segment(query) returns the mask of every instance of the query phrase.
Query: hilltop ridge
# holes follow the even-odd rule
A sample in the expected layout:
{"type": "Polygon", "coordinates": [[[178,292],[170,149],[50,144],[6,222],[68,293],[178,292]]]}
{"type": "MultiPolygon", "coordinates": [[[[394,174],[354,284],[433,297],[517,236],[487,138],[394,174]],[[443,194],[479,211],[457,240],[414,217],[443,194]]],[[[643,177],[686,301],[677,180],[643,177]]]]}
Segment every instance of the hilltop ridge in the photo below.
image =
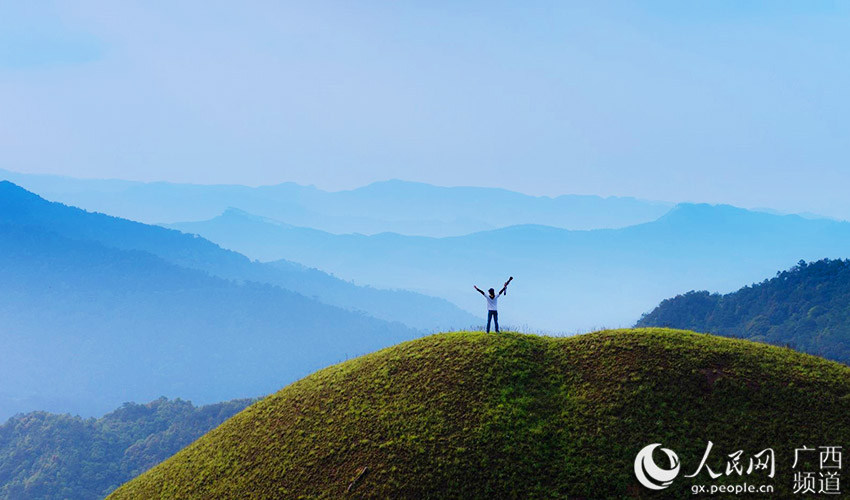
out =
{"type": "MultiPolygon", "coordinates": [[[[644,488],[636,481],[632,467],[637,451],[656,441],[676,450],[683,464],[695,469],[709,439],[715,443],[717,455],[710,465],[738,448],[753,453],[770,446],[777,450],[777,479],[753,478],[774,484],[779,495],[791,493],[790,455],[802,441],[821,444],[846,443],[850,437],[850,368],[791,350],[755,343],[667,329],[611,330],[562,339],[510,333],[492,336],[477,331],[439,334],[408,342],[324,369],[247,408],[161,465],[118,489],[109,499],[300,498],[680,498],[691,495],[685,479],[658,493],[644,488]]],[[[728,477],[716,480],[721,484],[736,480],[728,477]]]]}

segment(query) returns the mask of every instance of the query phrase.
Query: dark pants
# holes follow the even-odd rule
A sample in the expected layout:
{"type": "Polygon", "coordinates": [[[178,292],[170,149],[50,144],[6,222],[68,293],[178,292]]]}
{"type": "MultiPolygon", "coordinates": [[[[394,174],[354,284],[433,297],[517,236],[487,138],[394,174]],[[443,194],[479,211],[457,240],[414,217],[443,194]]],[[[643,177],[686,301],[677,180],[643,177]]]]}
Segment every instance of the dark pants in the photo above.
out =
{"type": "Polygon", "coordinates": [[[495,332],[499,334],[498,316],[498,312],[496,311],[491,311],[493,310],[489,311],[488,310],[487,328],[486,330],[488,334],[490,331],[491,317],[494,321],[495,325],[495,332]]]}

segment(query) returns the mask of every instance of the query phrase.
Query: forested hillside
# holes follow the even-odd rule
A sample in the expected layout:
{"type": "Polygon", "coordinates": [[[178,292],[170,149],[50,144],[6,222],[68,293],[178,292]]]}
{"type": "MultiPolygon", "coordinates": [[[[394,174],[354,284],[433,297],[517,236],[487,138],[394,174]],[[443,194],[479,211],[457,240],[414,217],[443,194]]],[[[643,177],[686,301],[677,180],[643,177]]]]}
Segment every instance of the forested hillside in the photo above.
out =
{"type": "Polygon", "coordinates": [[[0,426],[0,500],[66,499],[71,500],[99,500],[121,484],[169,457],[252,402],[249,398],[196,407],[187,401],[161,398],[146,404],[126,403],[116,410],[98,419],[39,411],[15,416],[0,426]]]}
{"type": "Polygon", "coordinates": [[[850,260],[835,260],[825,259],[811,263],[801,261],[790,270],[779,272],[775,277],[726,295],[712,294],[707,291],[693,291],[663,301],[658,307],[638,321],[637,326],[659,326],[679,328],[749,339],[779,345],[787,345],[806,352],[850,364],[850,260]]]}

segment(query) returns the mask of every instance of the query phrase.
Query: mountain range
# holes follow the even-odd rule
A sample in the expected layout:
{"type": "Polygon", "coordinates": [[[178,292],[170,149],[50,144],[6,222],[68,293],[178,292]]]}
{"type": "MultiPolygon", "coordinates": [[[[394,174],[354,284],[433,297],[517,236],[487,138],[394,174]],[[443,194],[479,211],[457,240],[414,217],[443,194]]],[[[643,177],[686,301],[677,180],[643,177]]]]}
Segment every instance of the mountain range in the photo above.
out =
{"type": "Polygon", "coordinates": [[[424,331],[432,331],[469,324],[475,318],[446,301],[399,290],[383,290],[367,287],[359,287],[314,269],[290,262],[277,262],[273,267],[255,262],[235,252],[225,250],[205,239],[98,213],[93,213],[56,203],[51,203],[10,183],[0,181],[0,222],[16,225],[32,225],[66,237],[89,240],[117,249],[142,251],[179,266],[197,270],[229,280],[262,282],[278,286],[344,309],[363,312],[380,319],[401,322],[424,331]]]}
{"type": "Polygon", "coordinates": [[[626,326],[664,299],[684,290],[705,288],[726,292],[756,281],[799,260],[845,257],[850,250],[850,222],[755,212],[726,205],[681,204],[656,220],[624,228],[579,231],[527,224],[459,236],[439,238],[384,233],[375,235],[337,234],[282,223],[231,209],[208,221],[174,224],[169,226],[204,237],[257,259],[285,258],[360,283],[386,288],[402,288],[446,299],[470,311],[484,310],[483,300],[472,289],[472,285],[498,288],[510,274],[516,278],[503,301],[502,322],[533,331],[568,332],[606,326],[626,326]]]}
{"type": "Polygon", "coordinates": [[[230,185],[198,185],[157,182],[146,183],[117,180],[87,180],[56,176],[24,174],[0,170],[0,179],[6,179],[50,199],[86,209],[147,223],[169,223],[209,219],[231,208],[300,226],[310,227],[333,233],[353,233],[374,234],[384,232],[429,236],[450,236],[526,223],[542,224],[572,229],[622,227],[656,219],[672,207],[671,203],[647,201],[633,198],[566,195],[556,197],[530,196],[502,189],[471,187],[443,187],[397,180],[378,182],[352,190],[329,192],[314,187],[289,183],[257,187],[230,185]]]}
{"type": "MultiPolygon", "coordinates": [[[[394,233],[336,234],[234,209],[206,221],[171,224],[179,232],[49,202],[8,182],[0,184],[0,224],[5,234],[0,246],[9,265],[2,269],[6,344],[20,350],[10,352],[0,385],[19,368],[29,375],[11,392],[0,386],[4,415],[34,409],[77,411],[68,401],[80,401],[82,414],[97,414],[124,400],[146,400],[165,394],[206,402],[260,394],[273,388],[271,381],[236,389],[236,377],[216,389],[211,381],[195,384],[191,394],[182,394],[174,383],[154,392],[155,381],[128,383],[126,387],[148,383],[147,392],[98,394],[97,412],[83,393],[95,382],[63,380],[54,362],[63,358],[57,332],[72,332],[62,341],[88,355],[127,348],[128,339],[140,337],[198,360],[206,347],[210,356],[234,356],[234,367],[248,361],[247,349],[280,345],[279,351],[263,349],[264,359],[286,360],[283,378],[289,380],[325,363],[430,331],[464,328],[483,323],[484,300],[470,286],[497,287],[511,274],[516,278],[500,304],[502,325],[528,331],[563,333],[629,325],[664,299],[685,290],[710,289],[726,294],[801,259],[844,258],[850,245],[850,223],[758,212],[723,205],[681,204],[653,221],[616,229],[570,230],[530,223],[450,237],[412,236],[394,233]],[[53,395],[33,384],[39,362],[50,380],[60,380],[53,395]],[[211,342],[196,353],[188,349],[202,331],[209,331],[211,342]],[[236,340],[250,330],[257,340],[246,344],[236,340]],[[312,355],[290,360],[303,345],[312,355]],[[107,336],[110,330],[131,332],[125,336],[107,336]],[[56,352],[41,359],[39,349],[56,352]],[[345,324],[345,334],[332,330],[345,324]],[[389,322],[404,322],[404,327],[391,326],[389,322]],[[38,401],[39,393],[53,402],[38,401]]],[[[124,360],[120,357],[93,363],[104,378],[124,360]]],[[[138,358],[128,364],[140,369],[138,358]]],[[[163,366],[152,372],[164,376],[163,366]]]]}
{"type": "Polygon", "coordinates": [[[0,183],[0,333],[0,419],[35,409],[97,416],[125,401],[153,399],[163,394],[188,398],[203,403],[263,394],[322,366],[405,339],[420,336],[440,323],[427,323],[428,316],[467,325],[473,317],[442,300],[404,292],[383,291],[355,286],[298,265],[262,265],[198,237],[49,202],[9,182],[0,183]],[[422,320],[418,329],[379,319],[358,310],[370,300],[378,304],[374,315],[408,315],[407,321],[422,320]],[[300,290],[316,290],[332,302],[334,292],[345,309],[282,287],[287,283],[300,290]]]}

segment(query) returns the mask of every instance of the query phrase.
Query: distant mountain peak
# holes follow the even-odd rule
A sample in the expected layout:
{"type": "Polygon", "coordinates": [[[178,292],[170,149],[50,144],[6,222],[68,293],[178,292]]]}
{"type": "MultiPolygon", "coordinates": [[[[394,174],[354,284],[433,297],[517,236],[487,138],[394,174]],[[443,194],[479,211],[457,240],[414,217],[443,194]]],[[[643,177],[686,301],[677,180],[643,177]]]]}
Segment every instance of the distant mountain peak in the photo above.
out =
{"type": "Polygon", "coordinates": [[[683,202],[674,206],[667,215],[681,215],[704,214],[713,213],[711,214],[724,213],[746,213],[748,210],[730,205],[726,204],[695,203],[693,202],[683,202]]]}
{"type": "Polygon", "coordinates": [[[747,209],[726,204],[692,203],[679,203],[658,220],[671,219],[717,218],[746,217],[754,219],[767,220],[803,220],[801,219],[841,222],[837,219],[818,216],[806,216],[806,214],[791,214],[762,208],[754,209],[747,209]]]}
{"type": "Polygon", "coordinates": [[[236,217],[243,218],[260,219],[267,220],[266,218],[259,216],[253,214],[244,210],[234,207],[227,207],[222,213],[219,217],[236,217]]]}
{"type": "Polygon", "coordinates": [[[0,183],[0,194],[7,195],[17,194],[21,195],[25,195],[30,198],[35,199],[41,199],[41,197],[8,180],[2,180],[0,183]]]}
{"type": "Polygon", "coordinates": [[[235,207],[229,207],[217,217],[217,219],[232,220],[242,222],[250,222],[268,224],[285,227],[295,227],[281,221],[263,216],[257,215],[235,207]]]}
{"type": "Polygon", "coordinates": [[[803,219],[796,215],[779,215],[750,210],[725,204],[691,203],[679,203],[657,221],[655,223],[674,224],[679,225],[683,224],[692,225],[721,225],[766,222],[794,221],[803,219]]]}
{"type": "Polygon", "coordinates": [[[52,203],[16,184],[9,181],[0,181],[0,221],[6,216],[21,213],[38,206],[46,206],[52,203]]]}

